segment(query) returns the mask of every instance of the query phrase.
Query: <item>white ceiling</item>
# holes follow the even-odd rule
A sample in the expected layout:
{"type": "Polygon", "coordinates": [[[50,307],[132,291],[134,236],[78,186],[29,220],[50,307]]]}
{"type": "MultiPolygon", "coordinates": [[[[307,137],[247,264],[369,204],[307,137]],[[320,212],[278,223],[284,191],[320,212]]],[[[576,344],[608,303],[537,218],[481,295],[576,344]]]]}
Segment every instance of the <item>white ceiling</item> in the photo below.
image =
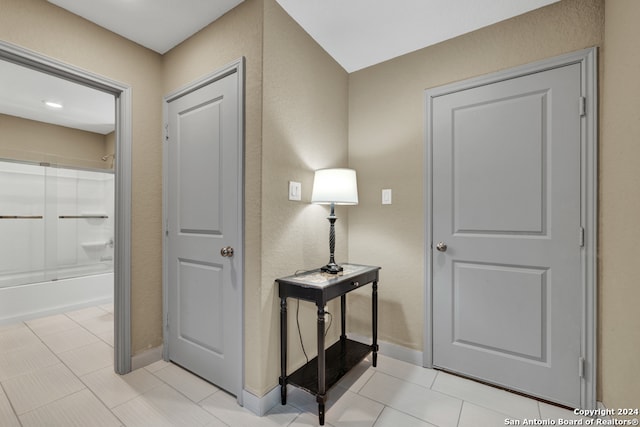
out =
{"type": "Polygon", "coordinates": [[[0,113],[88,131],[96,133],[105,134],[112,132],[115,127],[115,96],[47,74],[5,61],[0,61],[0,113]],[[63,104],[63,108],[58,110],[51,109],[44,104],[45,99],[63,104]]]}
{"type": "MultiPolygon", "coordinates": [[[[560,0],[276,0],[346,71],[352,72],[492,24],[560,0]]],[[[52,3],[161,54],[165,53],[242,2],[241,0],[48,0],[52,3]]],[[[114,108],[113,96],[11,64],[0,61],[0,112],[100,133],[107,133],[113,130],[114,108]],[[52,111],[43,107],[42,99],[57,98],[65,104],[64,110],[52,111]]]]}
{"type": "Polygon", "coordinates": [[[347,72],[352,72],[458,36],[552,3],[560,0],[362,0],[276,0],[347,72]]]}
{"type": "Polygon", "coordinates": [[[50,2],[122,36],[157,52],[163,54],[244,1],[242,0],[47,0],[50,2]]]}

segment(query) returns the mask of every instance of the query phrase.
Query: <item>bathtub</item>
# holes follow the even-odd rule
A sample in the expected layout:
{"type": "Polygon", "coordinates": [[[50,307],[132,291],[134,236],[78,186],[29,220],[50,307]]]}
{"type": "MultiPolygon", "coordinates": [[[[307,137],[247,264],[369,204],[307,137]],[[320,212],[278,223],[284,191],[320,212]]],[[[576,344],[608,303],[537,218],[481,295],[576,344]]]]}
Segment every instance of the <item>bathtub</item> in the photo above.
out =
{"type": "Polygon", "coordinates": [[[114,275],[112,271],[106,273],[96,274],[51,281],[25,284],[0,288],[0,324],[13,323],[33,318],[46,316],[74,310],[89,306],[109,303],[113,302],[114,284],[114,275]]]}

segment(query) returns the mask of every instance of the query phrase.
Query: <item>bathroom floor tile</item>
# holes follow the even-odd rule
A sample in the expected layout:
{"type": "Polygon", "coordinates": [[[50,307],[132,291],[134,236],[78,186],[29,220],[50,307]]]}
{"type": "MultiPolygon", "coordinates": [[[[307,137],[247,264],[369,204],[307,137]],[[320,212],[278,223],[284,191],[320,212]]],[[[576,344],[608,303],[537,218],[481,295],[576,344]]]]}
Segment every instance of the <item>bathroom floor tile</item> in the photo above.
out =
{"type": "MultiPolygon", "coordinates": [[[[438,427],[424,421],[389,407],[385,407],[385,408],[378,418],[375,424],[375,427],[438,427]]],[[[480,425],[482,424],[476,424],[476,427],[480,425]]]]}
{"type": "Polygon", "coordinates": [[[32,345],[40,343],[40,340],[36,334],[24,324],[21,323],[16,326],[11,328],[7,327],[0,331],[0,353],[8,353],[32,345]]]}
{"type": "Polygon", "coordinates": [[[194,402],[199,402],[207,397],[220,390],[219,388],[196,376],[176,365],[171,363],[162,369],[155,372],[153,374],[183,394],[194,402]]]}
{"type": "Polygon", "coordinates": [[[468,402],[464,402],[461,413],[458,427],[498,426],[505,426],[505,419],[512,419],[507,415],[482,407],[478,406],[468,402]]]}
{"type": "Polygon", "coordinates": [[[379,372],[376,372],[369,382],[361,390],[360,394],[399,411],[441,427],[456,427],[462,404],[462,400],[451,397],[379,372]]]}
{"type": "Polygon", "coordinates": [[[98,317],[108,312],[99,307],[89,307],[81,309],[65,313],[66,316],[77,322],[80,322],[89,319],[93,318],[98,317]]]}
{"type": "Polygon", "coordinates": [[[30,320],[25,322],[38,336],[43,337],[75,328],[78,326],[75,322],[63,314],[56,315],[30,320]]]}
{"type": "Polygon", "coordinates": [[[278,407],[274,407],[271,412],[263,417],[259,417],[246,409],[241,407],[237,403],[236,398],[223,391],[220,391],[202,401],[201,406],[210,413],[214,415],[227,425],[234,426],[249,426],[264,427],[287,426],[299,415],[299,411],[291,406],[278,407]]]}
{"type": "Polygon", "coordinates": [[[42,368],[60,363],[59,359],[42,343],[38,342],[18,349],[17,350],[4,353],[0,353],[0,381],[23,375],[42,368]]]}
{"type": "Polygon", "coordinates": [[[113,331],[114,323],[114,314],[103,311],[100,315],[95,316],[81,319],[75,321],[88,330],[92,333],[97,335],[113,331]]]}
{"type": "Polygon", "coordinates": [[[3,389],[0,386],[0,419],[2,422],[4,427],[20,427],[20,424],[3,389]]]}
{"type": "Polygon", "coordinates": [[[61,353],[91,344],[100,340],[97,337],[76,324],[74,328],[64,331],[44,336],[40,339],[55,353],[61,353]]]}
{"type": "MultiPolygon", "coordinates": [[[[326,410],[326,420],[333,425],[337,427],[342,426],[364,427],[373,426],[385,406],[380,403],[375,401],[361,395],[345,390],[345,392],[339,396],[334,396],[338,399],[334,401],[330,399],[328,407],[326,410]]],[[[317,406],[315,412],[317,415],[317,406]]]]}
{"type": "Polygon", "coordinates": [[[91,344],[58,354],[58,356],[76,375],[81,376],[103,368],[113,366],[114,354],[113,348],[100,340],[91,344]]]}
{"type": "MultiPolygon", "coordinates": [[[[315,397],[291,385],[287,387],[287,405],[277,404],[262,418],[238,405],[236,398],[177,365],[161,360],[122,376],[113,371],[113,305],[107,304],[11,325],[0,325],[0,424],[4,427],[66,427],[70,426],[173,427],[239,427],[318,426],[317,403],[315,397]]],[[[459,377],[413,365],[379,354],[377,368],[372,368],[370,355],[328,391],[325,420],[326,427],[486,427],[503,426],[506,419],[582,419],[568,410],[543,403],[459,377]]]]}
{"type": "Polygon", "coordinates": [[[122,425],[120,421],[89,391],[85,389],[79,392],[73,394],[20,416],[23,427],[40,427],[44,426],[53,427],[81,426],[104,427],[118,427],[122,425]]]}
{"type": "Polygon", "coordinates": [[[112,367],[107,367],[83,376],[80,378],[84,383],[107,407],[112,408],[128,401],[154,388],[164,384],[162,381],[144,369],[139,369],[131,372],[125,375],[119,375],[115,373],[112,367]]]}
{"type": "Polygon", "coordinates": [[[12,378],[3,382],[2,384],[13,407],[17,414],[20,415],[85,388],[84,384],[66,367],[62,364],[58,364],[53,366],[48,367],[20,376],[12,378]]]}
{"type": "Polygon", "coordinates": [[[174,389],[167,385],[161,385],[127,402],[112,409],[113,413],[127,426],[146,427],[157,427],[166,426],[170,427],[181,426],[187,426],[191,427],[225,425],[221,421],[174,389]]]}
{"type": "Polygon", "coordinates": [[[533,400],[486,385],[442,372],[439,372],[431,389],[453,397],[505,414],[518,418],[538,419],[540,415],[537,402],[533,400]]]}
{"type": "Polygon", "coordinates": [[[153,373],[162,369],[170,365],[172,363],[162,360],[160,360],[155,362],[144,367],[144,369],[148,370],[149,372],[153,373]]]}
{"type": "Polygon", "coordinates": [[[377,365],[374,369],[379,372],[385,373],[391,376],[428,388],[432,386],[438,372],[432,369],[428,369],[382,355],[379,355],[377,365]]]}

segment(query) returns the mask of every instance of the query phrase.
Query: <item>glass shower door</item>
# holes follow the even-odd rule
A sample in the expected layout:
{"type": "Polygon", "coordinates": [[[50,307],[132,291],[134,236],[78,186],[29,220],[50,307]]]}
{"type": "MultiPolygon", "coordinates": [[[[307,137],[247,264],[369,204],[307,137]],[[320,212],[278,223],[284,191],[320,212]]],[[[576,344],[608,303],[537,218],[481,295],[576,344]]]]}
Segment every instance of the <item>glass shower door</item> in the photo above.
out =
{"type": "Polygon", "coordinates": [[[0,221],[0,287],[12,286],[42,281],[46,280],[46,264],[45,217],[46,213],[45,198],[46,187],[45,172],[42,166],[8,162],[0,162],[0,221]]]}

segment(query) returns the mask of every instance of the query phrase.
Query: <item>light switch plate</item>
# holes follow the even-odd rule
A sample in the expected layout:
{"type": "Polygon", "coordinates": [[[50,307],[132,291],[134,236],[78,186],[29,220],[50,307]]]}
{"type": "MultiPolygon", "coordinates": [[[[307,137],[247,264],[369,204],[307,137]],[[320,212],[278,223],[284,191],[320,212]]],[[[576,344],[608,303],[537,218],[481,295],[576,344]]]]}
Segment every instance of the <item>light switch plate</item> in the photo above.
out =
{"type": "Polygon", "coordinates": [[[288,196],[289,200],[296,201],[300,201],[301,199],[301,183],[299,182],[289,181],[289,194],[288,196]]]}
{"type": "Polygon", "coordinates": [[[384,205],[388,205],[392,204],[392,190],[390,189],[383,189],[382,192],[382,204],[384,205]]]}

